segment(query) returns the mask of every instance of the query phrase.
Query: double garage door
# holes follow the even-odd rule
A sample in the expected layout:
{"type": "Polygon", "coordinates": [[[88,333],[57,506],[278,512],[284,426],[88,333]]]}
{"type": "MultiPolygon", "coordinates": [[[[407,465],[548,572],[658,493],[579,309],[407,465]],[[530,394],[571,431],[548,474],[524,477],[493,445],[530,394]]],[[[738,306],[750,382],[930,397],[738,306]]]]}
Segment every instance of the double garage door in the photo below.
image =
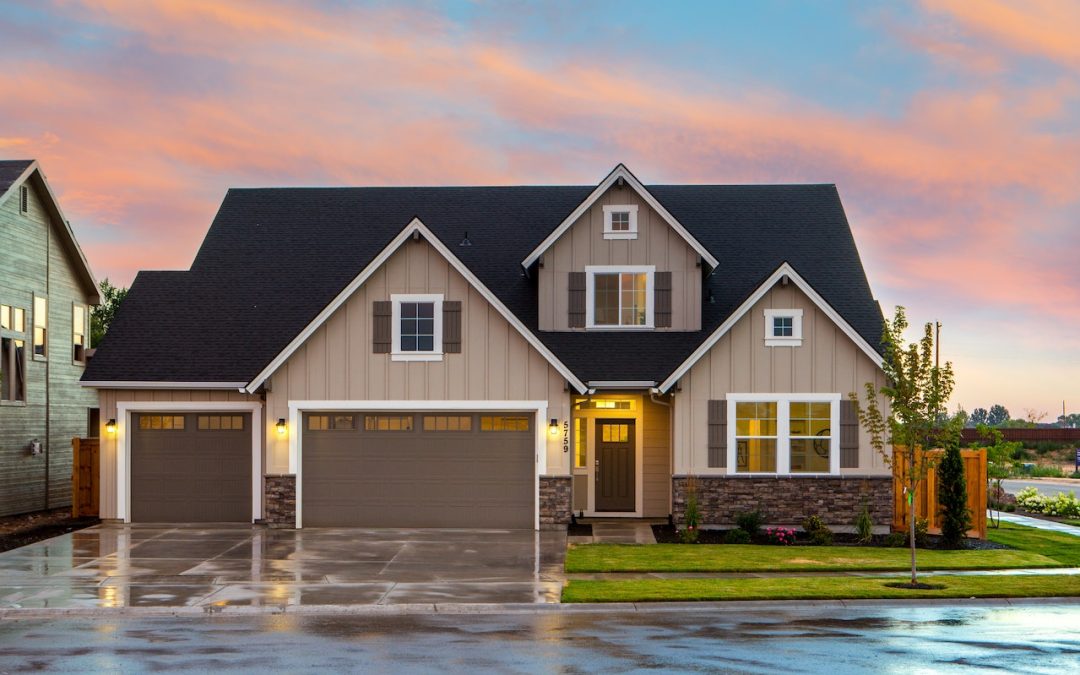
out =
{"type": "Polygon", "coordinates": [[[322,412],[304,414],[302,436],[302,519],[304,527],[397,527],[534,528],[535,493],[534,422],[530,413],[408,412],[322,412]]]}

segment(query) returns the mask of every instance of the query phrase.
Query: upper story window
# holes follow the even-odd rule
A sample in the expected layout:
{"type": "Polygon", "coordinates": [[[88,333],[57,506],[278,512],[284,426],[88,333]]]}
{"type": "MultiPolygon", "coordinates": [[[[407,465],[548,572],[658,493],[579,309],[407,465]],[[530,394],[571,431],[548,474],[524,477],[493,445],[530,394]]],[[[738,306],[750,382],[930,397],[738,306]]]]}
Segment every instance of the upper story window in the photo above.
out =
{"type": "Polygon", "coordinates": [[[72,328],[72,357],[74,362],[81,363],[85,363],[87,344],[86,336],[88,332],[87,327],[87,313],[85,305],[74,304],[72,315],[73,319],[72,328]]]}
{"type": "Polygon", "coordinates": [[[427,361],[442,360],[443,353],[442,336],[443,296],[424,294],[400,294],[391,296],[392,305],[392,360],[410,360],[427,361]]]}
{"type": "Polygon", "coordinates": [[[637,215],[638,209],[637,205],[609,205],[603,207],[604,215],[604,239],[637,239],[637,215]]]}
{"type": "Polygon", "coordinates": [[[0,401],[26,403],[26,361],[25,338],[26,325],[24,308],[0,305],[0,401]]]}
{"type": "Polygon", "coordinates": [[[586,328],[654,328],[654,266],[587,266],[586,271],[586,328]]]}
{"type": "Polygon", "coordinates": [[[47,355],[47,335],[48,313],[48,302],[46,298],[35,296],[33,310],[33,354],[35,358],[45,358],[47,355]]]}
{"type": "Polygon", "coordinates": [[[802,342],[802,323],[803,311],[799,309],[766,309],[764,313],[765,317],[765,341],[767,346],[800,346],[802,342]]]}

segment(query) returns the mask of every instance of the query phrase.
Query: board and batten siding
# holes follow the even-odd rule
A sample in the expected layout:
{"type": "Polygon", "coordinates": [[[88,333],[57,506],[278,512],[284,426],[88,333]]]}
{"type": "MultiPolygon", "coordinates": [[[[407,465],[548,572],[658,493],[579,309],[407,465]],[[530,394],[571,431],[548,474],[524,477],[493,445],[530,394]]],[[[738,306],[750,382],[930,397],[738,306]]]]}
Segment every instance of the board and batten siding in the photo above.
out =
{"type": "Polygon", "coordinates": [[[613,186],[584,213],[542,256],[543,265],[538,270],[539,331],[571,331],[569,320],[569,273],[583,272],[588,265],[655,265],[658,272],[671,271],[671,326],[660,330],[685,331],[700,330],[702,271],[698,265],[699,255],[632,188],[613,186]],[[637,223],[638,235],[636,239],[604,239],[604,205],[637,205],[637,223]]]}
{"type": "MultiPolygon", "coordinates": [[[[289,418],[289,400],[548,400],[548,417],[562,421],[569,418],[569,396],[564,379],[477,290],[424,240],[405,242],[272,376],[267,399],[267,419],[289,418]],[[445,354],[441,361],[393,361],[390,354],[374,353],[372,320],[373,302],[390,300],[397,293],[443,294],[444,300],[461,301],[461,353],[445,354]]],[[[562,435],[556,438],[548,437],[547,475],[566,475],[569,471],[569,454],[563,451],[562,435]]],[[[283,474],[288,468],[288,441],[270,435],[266,471],[283,474]]]]}
{"type": "MultiPolygon", "coordinates": [[[[853,391],[863,398],[866,382],[872,382],[877,389],[884,383],[884,374],[850,338],[795,285],[775,286],[704,355],[680,381],[681,391],[676,395],[675,422],[675,474],[723,474],[725,469],[708,469],[708,401],[728,398],[729,393],[839,393],[844,400],[853,391]],[[764,309],[803,309],[803,343],[797,347],[766,347],[764,309]]],[[[841,469],[841,475],[887,475],[889,471],[881,456],[871,447],[868,432],[860,428],[859,467],[841,469]]],[[[839,453],[839,430],[835,449],[839,453]]],[[[884,400],[878,403],[886,410],[884,400]]]]}
{"type": "MultiPolygon", "coordinates": [[[[117,436],[107,434],[104,427],[108,420],[117,418],[117,402],[174,402],[178,403],[199,402],[259,402],[261,397],[230,390],[141,390],[100,389],[99,393],[101,427],[100,432],[100,484],[99,488],[100,502],[100,517],[104,519],[117,518],[117,483],[116,478],[118,449],[117,436]]],[[[276,420],[269,420],[264,416],[263,439],[274,432],[273,425],[276,420]]]]}
{"type": "Polygon", "coordinates": [[[642,491],[642,517],[667,517],[671,512],[672,440],[671,407],[653,401],[649,395],[642,396],[644,424],[642,442],[643,466],[642,491]]]}
{"type": "Polygon", "coordinates": [[[14,189],[0,206],[0,303],[25,309],[26,320],[26,405],[0,404],[0,515],[12,514],[71,505],[72,437],[87,435],[88,409],[97,406],[97,394],[78,385],[85,366],[72,361],[72,302],[88,305],[94,299],[80,279],[75,266],[80,264],[59,235],[60,223],[53,223],[45,201],[46,195],[33,176],[24,183],[30,187],[27,214],[19,213],[19,188],[14,189]],[[47,361],[33,358],[33,299],[35,295],[48,298],[47,361]],[[47,452],[36,456],[29,454],[28,445],[35,438],[47,447],[47,452]],[[48,498],[46,502],[46,460],[48,464],[48,498]]]}

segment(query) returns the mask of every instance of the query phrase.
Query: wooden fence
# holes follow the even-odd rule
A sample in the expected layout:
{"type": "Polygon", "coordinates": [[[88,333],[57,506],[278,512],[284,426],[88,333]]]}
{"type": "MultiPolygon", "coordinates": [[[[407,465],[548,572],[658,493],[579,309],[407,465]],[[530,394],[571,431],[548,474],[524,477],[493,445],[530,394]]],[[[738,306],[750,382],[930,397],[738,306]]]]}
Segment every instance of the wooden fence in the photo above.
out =
{"type": "MultiPolygon", "coordinates": [[[[987,466],[985,449],[960,450],[964,465],[968,503],[972,525],[969,536],[982,539],[986,538],[987,486],[987,466]]],[[[940,534],[941,513],[938,504],[936,468],[931,468],[926,478],[917,485],[915,504],[917,518],[927,518],[929,533],[940,534]]],[[[906,533],[909,529],[907,496],[904,491],[904,475],[907,470],[907,452],[893,451],[893,484],[894,490],[893,531],[906,533]]],[[[943,450],[926,451],[935,467],[943,455],[943,450]]]]}
{"type": "MultiPolygon", "coordinates": [[[[999,428],[1005,441],[1022,441],[1026,443],[1049,442],[1054,442],[1080,445],[1080,429],[1066,428],[999,428]]],[[[964,429],[961,433],[961,442],[965,444],[989,442],[991,439],[980,437],[976,429],[964,429]]]]}
{"type": "Polygon", "coordinates": [[[72,514],[74,518],[87,517],[97,517],[99,513],[99,438],[73,438],[72,495],[72,514]]]}

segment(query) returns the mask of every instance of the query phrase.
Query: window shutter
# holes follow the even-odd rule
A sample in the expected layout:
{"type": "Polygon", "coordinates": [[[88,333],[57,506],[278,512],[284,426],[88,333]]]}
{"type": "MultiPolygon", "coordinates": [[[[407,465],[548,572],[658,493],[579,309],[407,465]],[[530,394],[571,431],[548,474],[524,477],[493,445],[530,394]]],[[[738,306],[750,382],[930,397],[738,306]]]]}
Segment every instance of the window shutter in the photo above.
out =
{"type": "Polygon", "coordinates": [[[442,343],[444,353],[461,353],[461,301],[443,301],[443,308],[442,343]]]}
{"type": "Polygon", "coordinates": [[[373,353],[390,353],[392,348],[392,301],[374,301],[373,306],[373,353]]]}
{"type": "Polygon", "coordinates": [[[654,276],[654,324],[656,328],[672,327],[672,274],[669,270],[665,272],[656,272],[654,276]]]}
{"type": "Polygon", "coordinates": [[[859,468],[859,423],[855,400],[840,400],[840,468],[859,468]]]}
{"type": "Polygon", "coordinates": [[[583,328],[586,324],[586,276],[585,272],[569,272],[569,294],[568,325],[572,328],[583,328]]]}
{"type": "Polygon", "coordinates": [[[708,408],[708,468],[726,468],[727,464],[727,409],[725,400],[711,400],[707,402],[708,408]]]}

